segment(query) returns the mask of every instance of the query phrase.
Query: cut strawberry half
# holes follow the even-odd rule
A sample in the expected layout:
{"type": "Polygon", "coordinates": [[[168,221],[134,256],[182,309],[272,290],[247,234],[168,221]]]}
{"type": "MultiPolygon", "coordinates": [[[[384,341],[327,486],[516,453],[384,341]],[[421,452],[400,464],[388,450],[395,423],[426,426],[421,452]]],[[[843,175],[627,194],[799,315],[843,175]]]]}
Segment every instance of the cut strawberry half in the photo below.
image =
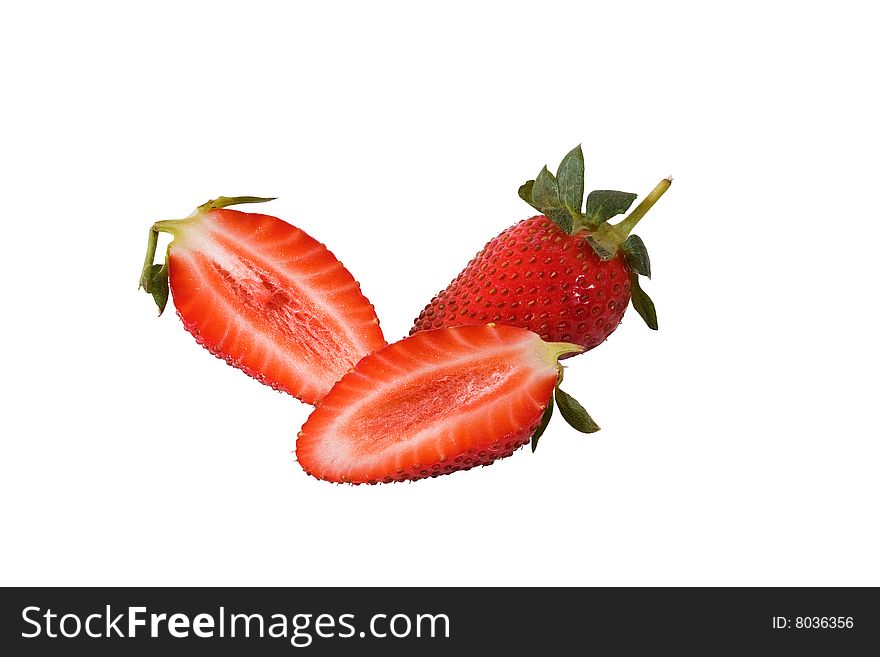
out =
{"type": "Polygon", "coordinates": [[[421,332],[388,346],[364,358],[334,386],[313,411],[298,436],[296,451],[298,462],[311,475],[330,482],[373,483],[420,479],[489,464],[510,454],[541,432],[549,419],[554,387],[563,417],[584,433],[599,430],[580,405],[557,388],[562,369],[557,360],[561,355],[582,350],[577,344],[543,342],[535,333],[519,328],[491,324],[482,326],[466,326],[421,332]]]}
{"type": "Polygon", "coordinates": [[[319,400],[350,367],[386,343],[373,308],[350,273],[325,246],[294,226],[272,216],[225,209],[229,205],[273,200],[255,197],[218,198],[201,206],[187,219],[157,222],[151,229],[146,260],[139,284],[152,294],[162,314],[170,292],[185,327],[210,352],[262,382],[312,404],[319,400]],[[153,264],[159,231],[173,234],[164,264],[153,264]]]}

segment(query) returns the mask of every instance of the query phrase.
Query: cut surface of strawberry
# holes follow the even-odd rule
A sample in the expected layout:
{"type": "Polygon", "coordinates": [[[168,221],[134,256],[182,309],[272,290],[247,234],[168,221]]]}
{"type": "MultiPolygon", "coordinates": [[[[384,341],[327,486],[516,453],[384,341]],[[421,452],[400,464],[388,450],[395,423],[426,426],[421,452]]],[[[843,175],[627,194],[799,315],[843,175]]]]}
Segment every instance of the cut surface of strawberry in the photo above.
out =
{"type": "Polygon", "coordinates": [[[342,375],[366,355],[386,344],[373,308],[350,273],[325,246],[301,230],[273,216],[226,209],[230,204],[268,200],[251,197],[221,198],[203,205],[187,219],[158,222],[153,226],[140,285],[154,296],[162,314],[169,292],[185,328],[210,352],[268,385],[312,404],[319,400],[342,375]],[[157,233],[163,231],[173,234],[164,265],[153,264],[157,233]]]}
{"type": "Polygon", "coordinates": [[[580,351],[579,345],[543,342],[535,333],[519,328],[491,324],[424,331],[388,346],[364,358],[332,388],[313,411],[297,437],[296,454],[300,465],[311,475],[330,482],[373,483],[420,479],[489,464],[510,454],[530,440],[540,427],[562,371],[557,359],[563,354],[580,351]]]}

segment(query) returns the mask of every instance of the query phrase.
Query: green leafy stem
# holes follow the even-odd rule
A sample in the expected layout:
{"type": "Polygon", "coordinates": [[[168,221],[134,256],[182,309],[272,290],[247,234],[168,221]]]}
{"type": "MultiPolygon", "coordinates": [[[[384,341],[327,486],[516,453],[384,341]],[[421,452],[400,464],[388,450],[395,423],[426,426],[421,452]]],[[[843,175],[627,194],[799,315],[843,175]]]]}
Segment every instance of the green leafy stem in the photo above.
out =
{"type": "Polygon", "coordinates": [[[527,181],[519,189],[519,196],[534,208],[553,221],[561,230],[570,235],[582,232],[595,253],[603,260],[611,260],[621,251],[631,271],[631,299],[633,306],[649,327],[654,330],[658,328],[656,312],[653,302],[640,285],[639,276],[651,277],[650,259],[643,240],[631,232],[635,227],[671,185],[672,177],[661,180],[633,211],[621,221],[613,225],[608,221],[616,216],[627,212],[636,198],[636,194],[612,190],[597,190],[590,192],[584,206],[585,169],[582,149],[580,144],[565,155],[554,176],[545,165],[535,179],[527,181]]]}

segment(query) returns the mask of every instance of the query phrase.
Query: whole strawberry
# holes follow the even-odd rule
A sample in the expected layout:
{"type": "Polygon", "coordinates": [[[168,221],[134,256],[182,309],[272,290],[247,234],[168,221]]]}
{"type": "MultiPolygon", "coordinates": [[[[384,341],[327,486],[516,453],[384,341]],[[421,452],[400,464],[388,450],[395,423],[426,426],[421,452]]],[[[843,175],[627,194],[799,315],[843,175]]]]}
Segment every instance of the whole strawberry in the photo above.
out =
{"type": "Polygon", "coordinates": [[[637,195],[608,189],[590,192],[584,209],[584,160],[580,145],[564,157],[555,177],[545,166],[535,180],[527,181],[518,194],[541,214],[515,224],[487,243],[465,269],[421,311],[410,333],[443,327],[494,322],[530,329],[544,340],[576,343],[588,351],[602,342],[617,328],[630,301],[651,329],[658,329],[654,303],[639,285],[639,275],[650,277],[650,263],[644,242],[630,231],[671,185],[671,178],[664,179],[626,218],[613,226],[608,220],[627,211],[637,195]]]}

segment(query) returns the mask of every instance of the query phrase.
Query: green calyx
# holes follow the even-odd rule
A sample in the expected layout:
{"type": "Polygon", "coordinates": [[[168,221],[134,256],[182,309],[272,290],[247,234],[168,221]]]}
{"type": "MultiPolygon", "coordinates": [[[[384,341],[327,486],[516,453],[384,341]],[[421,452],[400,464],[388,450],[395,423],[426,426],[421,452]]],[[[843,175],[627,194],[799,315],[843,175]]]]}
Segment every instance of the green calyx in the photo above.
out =
{"type": "Polygon", "coordinates": [[[558,364],[558,375],[553,394],[549,398],[543,414],[537,428],[531,438],[531,451],[535,452],[540,438],[545,431],[553,415],[554,401],[562,416],[569,425],[578,431],[584,433],[595,433],[601,429],[580,403],[573,397],[559,388],[563,378],[563,367],[558,364]]]}
{"type": "Polygon", "coordinates": [[[633,306],[650,328],[657,330],[657,320],[653,302],[640,286],[638,276],[651,277],[650,261],[644,242],[631,231],[672,184],[672,177],[661,180],[633,211],[617,224],[608,223],[614,217],[627,212],[636,198],[636,194],[610,190],[595,190],[588,194],[584,205],[585,171],[582,148],[579,144],[562,159],[555,176],[545,166],[534,180],[529,180],[519,188],[519,196],[530,205],[553,221],[561,230],[570,235],[581,233],[601,260],[609,260],[622,253],[630,269],[633,306]]]}
{"type": "Polygon", "coordinates": [[[201,205],[187,219],[160,221],[155,223],[150,229],[146,254],[139,281],[139,289],[143,289],[152,296],[159,310],[159,316],[163,313],[169,297],[169,281],[168,258],[171,247],[169,242],[162,264],[155,264],[154,260],[158,244],[158,236],[160,232],[165,232],[175,236],[181,228],[203,213],[233,205],[249,203],[260,203],[274,200],[274,198],[249,196],[233,197],[222,196],[201,205]]]}
{"type": "Polygon", "coordinates": [[[169,295],[167,253],[163,264],[154,264],[155,253],[157,248],[159,230],[154,226],[149,230],[147,252],[139,281],[139,288],[152,295],[161,315],[166,307],[169,295]]]}

